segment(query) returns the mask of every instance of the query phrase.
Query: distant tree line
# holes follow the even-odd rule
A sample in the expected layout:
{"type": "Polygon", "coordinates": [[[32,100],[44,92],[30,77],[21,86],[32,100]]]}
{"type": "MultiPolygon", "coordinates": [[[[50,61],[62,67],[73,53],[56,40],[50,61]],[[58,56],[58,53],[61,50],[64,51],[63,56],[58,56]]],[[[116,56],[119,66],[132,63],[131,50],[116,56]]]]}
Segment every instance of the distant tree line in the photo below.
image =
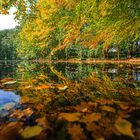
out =
{"type": "Polygon", "coordinates": [[[18,52],[18,48],[20,43],[19,36],[18,37],[19,28],[14,28],[16,29],[8,29],[0,31],[0,60],[11,60],[18,59],[17,52],[18,52]]]}

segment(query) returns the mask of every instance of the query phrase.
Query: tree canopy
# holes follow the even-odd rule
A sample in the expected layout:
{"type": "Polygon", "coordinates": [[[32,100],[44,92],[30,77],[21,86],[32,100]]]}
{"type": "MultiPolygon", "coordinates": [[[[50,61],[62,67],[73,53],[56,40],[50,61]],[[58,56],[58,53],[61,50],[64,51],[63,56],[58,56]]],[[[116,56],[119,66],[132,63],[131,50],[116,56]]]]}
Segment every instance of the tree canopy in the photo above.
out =
{"type": "Polygon", "coordinates": [[[16,17],[19,21],[22,26],[22,29],[20,34],[22,45],[19,53],[20,55],[25,54],[31,58],[37,55],[45,57],[44,56],[45,53],[52,55],[58,50],[68,47],[75,44],[91,48],[96,48],[99,44],[104,44],[104,48],[106,48],[111,44],[119,44],[123,41],[129,38],[132,40],[139,39],[140,17],[140,6],[139,4],[140,0],[134,0],[136,1],[128,0],[123,1],[119,0],[93,0],[50,0],[25,0],[21,1],[13,0],[9,2],[7,1],[2,1],[0,12],[4,14],[8,14],[6,12],[10,7],[14,6],[17,8],[16,17]],[[36,54],[37,50],[39,50],[39,54],[36,54]]]}

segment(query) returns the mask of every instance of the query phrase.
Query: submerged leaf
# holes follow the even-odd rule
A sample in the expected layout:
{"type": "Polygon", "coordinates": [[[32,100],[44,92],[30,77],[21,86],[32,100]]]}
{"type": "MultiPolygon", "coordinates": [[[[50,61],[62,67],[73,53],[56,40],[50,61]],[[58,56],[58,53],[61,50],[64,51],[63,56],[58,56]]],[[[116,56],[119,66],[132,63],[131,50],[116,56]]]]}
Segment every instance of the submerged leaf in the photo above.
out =
{"type": "Polygon", "coordinates": [[[30,99],[28,98],[30,97],[24,96],[22,97],[21,98],[20,102],[21,104],[28,103],[29,103],[30,99]]]}
{"type": "Polygon", "coordinates": [[[115,109],[109,106],[102,106],[101,109],[105,111],[115,113],[117,111],[115,109]]]}
{"type": "Polygon", "coordinates": [[[43,118],[38,118],[36,121],[38,124],[39,125],[43,127],[46,127],[47,125],[47,121],[45,117],[41,117],[43,118]]]}
{"type": "Polygon", "coordinates": [[[72,140],[86,140],[86,137],[84,133],[83,132],[83,128],[80,128],[82,127],[78,124],[79,125],[73,124],[75,125],[69,125],[68,128],[68,132],[70,135],[72,140]]]}
{"type": "Polygon", "coordinates": [[[132,124],[128,121],[124,119],[118,118],[115,123],[115,127],[121,134],[126,135],[132,137],[134,137],[132,130],[132,124]]]}
{"type": "Polygon", "coordinates": [[[80,118],[81,114],[79,113],[60,113],[59,116],[59,118],[62,118],[70,122],[78,121],[80,118]]]}
{"type": "Polygon", "coordinates": [[[90,123],[94,121],[99,121],[100,118],[101,120],[101,114],[97,113],[91,113],[93,114],[88,114],[82,118],[84,119],[80,120],[83,122],[89,122],[90,123]]]}
{"type": "Polygon", "coordinates": [[[10,122],[10,123],[6,125],[2,128],[0,130],[0,140],[13,140],[17,139],[18,135],[18,130],[22,127],[22,123],[18,122],[10,122]]]}
{"type": "Polygon", "coordinates": [[[39,135],[43,129],[42,127],[38,126],[31,126],[33,127],[29,126],[24,129],[25,130],[20,131],[21,134],[23,138],[29,138],[39,135]]]}

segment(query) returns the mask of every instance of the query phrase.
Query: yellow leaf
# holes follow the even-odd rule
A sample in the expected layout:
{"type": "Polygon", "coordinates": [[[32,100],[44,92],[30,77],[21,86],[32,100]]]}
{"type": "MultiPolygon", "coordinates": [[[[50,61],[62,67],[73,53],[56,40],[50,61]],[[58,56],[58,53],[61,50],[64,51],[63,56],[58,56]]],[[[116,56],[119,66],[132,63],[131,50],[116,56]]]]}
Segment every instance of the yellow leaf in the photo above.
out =
{"type": "Polygon", "coordinates": [[[117,111],[115,109],[109,106],[102,106],[101,108],[102,110],[115,113],[117,111]]]}
{"type": "Polygon", "coordinates": [[[132,124],[128,121],[124,119],[118,118],[115,123],[115,127],[121,134],[126,135],[132,137],[134,137],[132,130],[132,124]]]}
{"type": "Polygon", "coordinates": [[[59,119],[60,118],[64,119],[70,122],[78,121],[80,118],[81,114],[79,113],[62,113],[59,115],[59,119]]]}
{"type": "Polygon", "coordinates": [[[31,126],[33,127],[29,126],[27,127],[23,130],[20,131],[20,132],[22,136],[22,137],[27,138],[29,138],[39,135],[43,129],[42,127],[38,126],[31,126]]]}
{"type": "Polygon", "coordinates": [[[100,118],[101,120],[101,114],[97,113],[91,113],[93,114],[88,114],[85,116],[84,117],[81,121],[84,122],[89,122],[90,123],[94,121],[99,121],[100,118]]]}

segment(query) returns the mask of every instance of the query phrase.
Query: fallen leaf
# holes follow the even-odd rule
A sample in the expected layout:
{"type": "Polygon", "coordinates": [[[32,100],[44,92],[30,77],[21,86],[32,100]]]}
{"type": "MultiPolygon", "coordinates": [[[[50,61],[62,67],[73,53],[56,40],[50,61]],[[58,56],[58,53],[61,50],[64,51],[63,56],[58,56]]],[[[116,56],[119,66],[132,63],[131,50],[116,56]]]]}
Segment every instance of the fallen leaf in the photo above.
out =
{"type": "Polygon", "coordinates": [[[30,97],[24,96],[22,97],[21,98],[20,102],[21,104],[28,103],[29,103],[30,99],[28,98],[30,97]]]}
{"type": "Polygon", "coordinates": [[[24,115],[29,117],[30,116],[35,112],[30,108],[28,108],[23,110],[24,115]]]}
{"type": "Polygon", "coordinates": [[[104,111],[115,113],[117,111],[115,109],[109,106],[101,106],[101,109],[104,111]]]}
{"type": "Polygon", "coordinates": [[[20,110],[15,110],[14,113],[11,114],[10,117],[15,118],[19,118],[19,119],[23,117],[24,115],[24,113],[20,110]]]}
{"type": "Polygon", "coordinates": [[[126,110],[130,108],[130,106],[126,103],[119,103],[119,105],[122,110],[126,110]]]}
{"type": "Polygon", "coordinates": [[[86,128],[90,133],[91,131],[91,134],[93,138],[93,139],[97,140],[96,139],[98,140],[99,138],[103,138],[103,135],[102,137],[104,129],[95,123],[90,124],[92,123],[86,123],[86,128]]]}
{"type": "Polygon", "coordinates": [[[1,80],[0,81],[3,83],[11,81],[13,81],[13,78],[8,77],[10,78],[5,78],[1,80]]]}
{"type": "Polygon", "coordinates": [[[39,135],[43,129],[42,127],[38,126],[29,126],[24,129],[25,130],[20,130],[20,132],[19,132],[23,138],[29,138],[39,135]]]}
{"type": "Polygon", "coordinates": [[[2,83],[2,85],[12,85],[18,82],[16,81],[10,81],[2,83]]]}
{"type": "Polygon", "coordinates": [[[87,122],[92,123],[94,121],[99,121],[100,118],[101,120],[101,114],[97,113],[91,113],[93,114],[89,114],[85,115],[81,121],[83,122],[87,122]]]}
{"type": "Polygon", "coordinates": [[[39,124],[37,125],[45,127],[47,126],[47,121],[45,117],[41,117],[43,118],[39,118],[35,121],[39,124]]]}
{"type": "Polygon", "coordinates": [[[38,89],[44,89],[51,88],[53,86],[47,85],[42,85],[35,88],[38,89]]]}
{"type": "Polygon", "coordinates": [[[18,130],[22,127],[22,123],[16,122],[12,122],[8,124],[1,129],[0,130],[0,140],[13,140],[18,139],[18,130]]]}
{"type": "Polygon", "coordinates": [[[115,127],[121,134],[126,135],[132,137],[134,137],[132,130],[132,124],[128,121],[124,119],[118,118],[115,123],[115,127]]]}
{"type": "Polygon", "coordinates": [[[72,122],[77,121],[80,119],[81,114],[79,113],[60,113],[59,116],[60,120],[61,118],[67,120],[68,122],[72,122]]]}
{"type": "Polygon", "coordinates": [[[57,87],[59,91],[64,91],[69,87],[67,86],[59,86],[57,87]]]}
{"type": "Polygon", "coordinates": [[[44,107],[44,105],[42,104],[38,104],[36,107],[37,110],[39,111],[43,109],[44,107]]]}
{"type": "Polygon", "coordinates": [[[32,110],[29,108],[23,110],[22,111],[20,110],[15,110],[13,114],[10,115],[10,117],[16,118],[20,118],[19,119],[23,117],[23,116],[27,116],[28,117],[32,115],[33,114],[33,110],[32,110]]]}
{"type": "Polygon", "coordinates": [[[81,126],[78,124],[72,124],[74,125],[71,124],[69,125],[68,126],[68,133],[71,137],[72,140],[86,140],[87,139],[83,131],[84,131],[82,127],[81,129],[81,126]]]}

